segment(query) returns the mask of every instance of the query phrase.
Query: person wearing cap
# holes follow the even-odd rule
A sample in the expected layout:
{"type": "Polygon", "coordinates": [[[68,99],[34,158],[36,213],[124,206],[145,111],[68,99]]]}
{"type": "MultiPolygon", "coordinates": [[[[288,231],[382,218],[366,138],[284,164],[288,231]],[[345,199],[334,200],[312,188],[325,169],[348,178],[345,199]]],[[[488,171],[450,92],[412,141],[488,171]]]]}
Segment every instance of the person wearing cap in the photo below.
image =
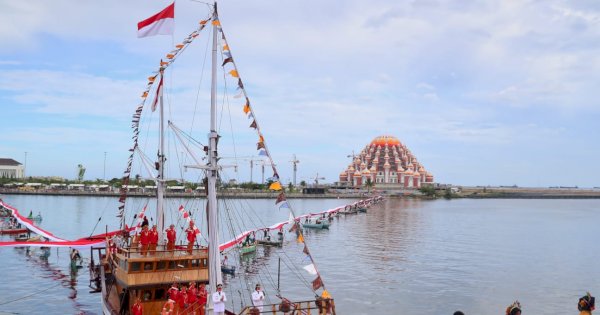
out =
{"type": "Polygon", "coordinates": [[[252,294],[252,301],[254,306],[262,313],[263,309],[263,305],[264,299],[265,298],[264,294],[261,290],[261,285],[256,283],[255,290],[252,294]]]}
{"type": "Polygon", "coordinates": [[[167,250],[170,251],[174,250],[175,246],[176,238],[176,234],[175,225],[173,224],[171,224],[169,228],[166,230],[167,240],[167,250]]]}
{"type": "Polygon", "coordinates": [[[194,229],[194,222],[192,221],[190,221],[189,226],[186,230],[188,243],[187,248],[187,252],[190,254],[192,254],[193,246],[195,242],[196,237],[196,233],[194,229]]]}
{"type": "Polygon", "coordinates": [[[151,255],[154,255],[155,252],[157,247],[158,241],[159,236],[158,238],[157,226],[155,225],[154,224],[152,228],[149,232],[149,250],[151,255]]]}
{"type": "Polygon", "coordinates": [[[150,233],[148,229],[148,226],[147,225],[142,227],[142,231],[140,237],[141,250],[141,254],[144,256],[146,256],[149,247],[150,239],[150,233]]]}
{"type": "Polygon", "coordinates": [[[578,310],[580,311],[580,315],[591,315],[593,310],[595,309],[595,297],[591,296],[591,295],[588,291],[587,294],[579,299],[578,306],[578,310]]]}
{"type": "Polygon", "coordinates": [[[515,302],[508,307],[507,307],[506,311],[506,315],[521,315],[521,306],[519,302],[517,301],[515,301],[515,302]]]}
{"type": "Polygon", "coordinates": [[[212,294],[213,307],[214,315],[224,315],[225,313],[225,303],[227,300],[226,296],[224,292],[222,292],[222,284],[217,284],[217,288],[216,289],[217,291],[212,294]]]}

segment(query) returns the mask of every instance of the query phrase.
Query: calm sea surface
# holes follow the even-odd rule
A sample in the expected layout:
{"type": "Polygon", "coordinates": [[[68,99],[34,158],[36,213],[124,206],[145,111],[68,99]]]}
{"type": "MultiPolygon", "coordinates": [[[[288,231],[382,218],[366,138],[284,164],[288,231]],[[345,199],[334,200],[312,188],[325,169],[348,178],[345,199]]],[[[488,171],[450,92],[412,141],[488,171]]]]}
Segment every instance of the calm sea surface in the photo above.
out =
{"type": "MultiPolygon", "coordinates": [[[[524,314],[577,314],[576,302],[587,290],[600,297],[600,254],[598,243],[600,239],[600,200],[488,200],[388,200],[369,209],[369,213],[336,218],[329,231],[307,231],[306,239],[328,289],[335,298],[338,314],[451,314],[458,308],[468,314],[503,314],[505,307],[517,299],[522,302],[524,314]]],[[[2,248],[0,252],[0,313],[31,314],[100,314],[100,295],[89,293],[87,268],[71,273],[66,249],[53,249],[46,260],[39,249],[24,249],[2,248]]],[[[40,211],[44,219],[42,227],[63,238],[72,239],[103,232],[107,226],[116,227],[116,199],[98,197],[8,196],[3,199],[26,215],[32,209],[35,215],[40,211]]],[[[268,225],[287,219],[287,214],[273,209],[273,200],[241,200],[254,212],[258,224],[268,225]]],[[[319,211],[352,202],[344,199],[324,200],[291,200],[293,207],[300,213],[319,211]]],[[[272,267],[276,259],[261,249],[253,263],[272,267]]],[[[227,278],[226,284],[234,285],[235,280],[227,278]]],[[[11,240],[6,236],[0,236],[2,241],[11,240]]]]}

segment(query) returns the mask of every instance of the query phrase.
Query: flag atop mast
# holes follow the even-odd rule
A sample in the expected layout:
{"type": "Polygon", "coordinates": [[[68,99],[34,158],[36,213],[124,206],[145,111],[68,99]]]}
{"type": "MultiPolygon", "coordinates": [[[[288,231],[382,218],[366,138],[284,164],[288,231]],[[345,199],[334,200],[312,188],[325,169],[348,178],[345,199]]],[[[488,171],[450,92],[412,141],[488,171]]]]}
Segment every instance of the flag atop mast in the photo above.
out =
{"type": "Polygon", "coordinates": [[[156,14],[138,23],[138,38],[139,38],[157,35],[172,35],[174,31],[174,10],[175,2],[174,2],[168,6],[164,9],[156,14]]]}

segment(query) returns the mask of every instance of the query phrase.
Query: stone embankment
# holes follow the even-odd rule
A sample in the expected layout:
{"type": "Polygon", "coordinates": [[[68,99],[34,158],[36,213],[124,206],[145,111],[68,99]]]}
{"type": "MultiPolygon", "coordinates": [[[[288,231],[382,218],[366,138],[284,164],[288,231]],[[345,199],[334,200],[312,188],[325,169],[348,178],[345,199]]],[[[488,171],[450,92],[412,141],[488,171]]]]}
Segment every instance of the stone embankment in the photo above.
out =
{"type": "Polygon", "coordinates": [[[456,197],[463,198],[488,198],[529,199],[589,199],[600,198],[600,188],[543,188],[511,187],[461,187],[461,189],[456,195],[456,197]]]}

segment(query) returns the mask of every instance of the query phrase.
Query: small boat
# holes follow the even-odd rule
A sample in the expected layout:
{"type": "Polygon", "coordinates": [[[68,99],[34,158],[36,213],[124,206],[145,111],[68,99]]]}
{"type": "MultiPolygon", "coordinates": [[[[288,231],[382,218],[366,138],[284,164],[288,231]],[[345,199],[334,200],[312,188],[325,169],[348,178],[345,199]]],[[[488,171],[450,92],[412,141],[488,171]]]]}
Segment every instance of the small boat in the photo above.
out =
{"type": "Polygon", "coordinates": [[[268,240],[269,239],[265,240],[257,240],[257,244],[260,244],[266,246],[272,246],[281,247],[282,245],[282,241],[268,240]]]}
{"type": "Polygon", "coordinates": [[[307,220],[309,221],[304,221],[306,222],[302,224],[303,228],[322,229],[329,229],[329,225],[330,226],[329,222],[322,220],[307,220]]]}
{"type": "Polygon", "coordinates": [[[3,228],[5,229],[0,229],[0,235],[11,235],[24,233],[28,232],[26,228],[3,228]]]}
{"type": "Polygon", "coordinates": [[[39,215],[34,216],[30,213],[28,217],[27,218],[35,223],[39,223],[38,224],[42,222],[42,217],[40,213],[37,214],[39,215]]]}
{"type": "Polygon", "coordinates": [[[254,253],[256,250],[256,243],[248,245],[246,245],[241,247],[240,249],[240,253],[243,255],[251,253],[254,253]]]}
{"type": "Polygon", "coordinates": [[[235,275],[235,273],[236,267],[232,265],[221,265],[221,272],[225,274],[235,275]]]}

